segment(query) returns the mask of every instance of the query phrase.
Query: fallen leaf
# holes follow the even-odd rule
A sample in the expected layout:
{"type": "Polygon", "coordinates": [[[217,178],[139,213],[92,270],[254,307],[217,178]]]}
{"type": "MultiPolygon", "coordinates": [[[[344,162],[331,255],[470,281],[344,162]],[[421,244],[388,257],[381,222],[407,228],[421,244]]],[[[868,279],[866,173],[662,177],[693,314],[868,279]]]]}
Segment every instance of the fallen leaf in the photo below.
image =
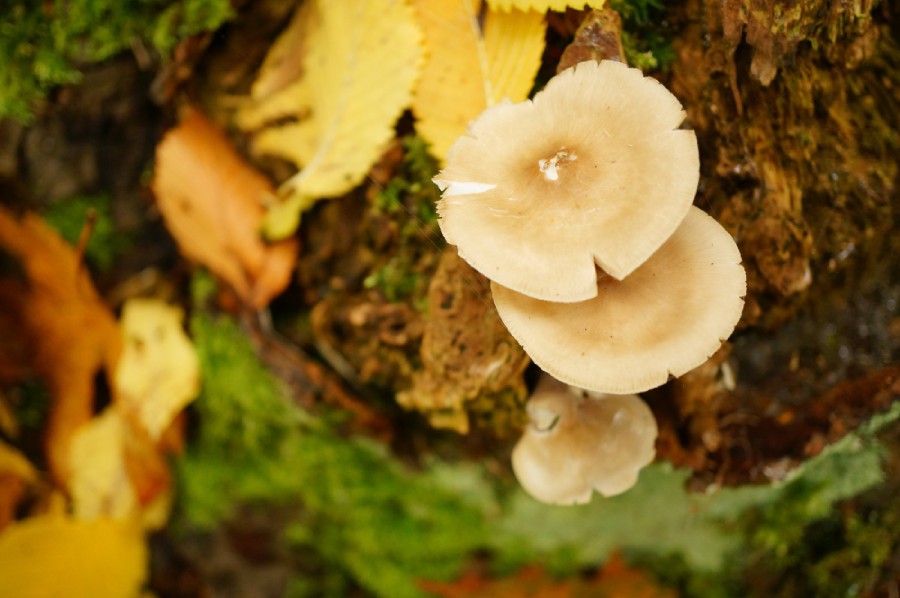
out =
{"type": "Polygon", "coordinates": [[[70,459],[71,478],[68,487],[75,517],[88,521],[104,516],[119,519],[130,516],[137,512],[138,504],[135,491],[125,469],[123,451],[123,439],[125,424],[118,411],[108,407],[102,414],[77,431],[71,442],[70,459]]]}
{"type": "Polygon", "coordinates": [[[421,581],[420,585],[425,591],[442,598],[572,598],[572,581],[556,580],[549,576],[541,567],[530,566],[524,568],[513,576],[504,578],[492,578],[479,571],[469,571],[454,582],[421,581]]]}
{"type": "Polygon", "coordinates": [[[178,126],[169,131],[157,148],[155,172],[152,187],[165,222],[185,256],[202,264],[228,283],[245,303],[256,309],[264,307],[289,284],[298,249],[295,238],[268,245],[260,236],[259,231],[265,213],[264,204],[274,198],[274,189],[268,180],[242,160],[234,151],[226,137],[196,110],[188,109],[178,126]]]}
{"type": "Polygon", "coordinates": [[[614,60],[627,64],[622,38],[622,20],[620,14],[611,7],[600,10],[593,10],[584,16],[575,34],[574,38],[564,50],[556,67],[557,74],[581,62],[588,61],[614,60]]]}
{"type": "Polygon", "coordinates": [[[159,443],[150,437],[143,425],[125,413],[123,417],[125,425],[122,437],[123,442],[122,449],[125,470],[134,487],[138,502],[143,511],[151,511],[152,515],[146,523],[150,527],[155,527],[164,523],[168,513],[167,506],[170,499],[172,483],[167,461],[159,443]],[[162,521],[153,518],[162,515],[162,521]],[[158,503],[164,506],[160,509],[158,503]]]}
{"type": "Polygon", "coordinates": [[[102,379],[110,389],[122,342],[111,311],[100,299],[72,247],[36,215],[27,213],[18,218],[0,206],[0,254],[6,254],[15,266],[0,272],[0,329],[5,331],[0,346],[0,376],[11,382],[26,376],[38,376],[44,381],[53,403],[45,430],[48,465],[57,482],[63,484],[68,478],[69,441],[76,430],[90,420],[93,413],[96,383],[102,379]]]}
{"type": "MultiPolygon", "coordinates": [[[[4,394],[2,388],[0,388],[0,432],[10,439],[16,439],[19,434],[19,423],[14,412],[14,407],[4,394]]],[[[5,354],[4,348],[0,348],[0,358],[5,354]]],[[[6,376],[0,372],[0,381],[6,379],[6,376]]],[[[9,342],[14,339],[8,339],[9,342]]]]}
{"type": "Polygon", "coordinates": [[[36,482],[38,477],[36,471],[29,461],[15,448],[0,440],[0,532],[14,520],[17,506],[24,496],[28,486],[36,482]]]}
{"type": "Polygon", "coordinates": [[[421,34],[409,4],[395,0],[345,0],[340,2],[313,0],[301,11],[297,22],[288,29],[287,35],[308,34],[300,79],[269,98],[264,105],[247,107],[238,122],[246,126],[255,125],[273,115],[284,113],[287,106],[297,122],[276,125],[257,134],[254,146],[258,152],[282,156],[303,169],[284,184],[281,190],[286,200],[274,206],[266,220],[266,234],[271,238],[284,238],[297,228],[300,214],[318,199],[338,196],[358,185],[394,135],[394,123],[411,101],[412,91],[422,60],[421,34]]]}
{"type": "Polygon", "coordinates": [[[302,111],[310,109],[313,90],[302,82],[301,78],[304,71],[303,63],[309,46],[309,40],[316,25],[315,12],[316,8],[314,2],[304,2],[296,9],[288,25],[272,45],[267,54],[251,87],[249,101],[238,110],[235,118],[239,127],[246,130],[251,130],[263,127],[268,122],[283,118],[295,117],[306,118],[309,114],[302,111]],[[292,87],[297,89],[286,90],[292,87]]]}
{"type": "Polygon", "coordinates": [[[124,339],[124,347],[115,376],[118,405],[127,412],[133,413],[154,440],[159,440],[165,430],[175,418],[200,392],[200,366],[194,347],[182,327],[183,311],[158,299],[130,299],[123,307],[120,322],[124,339]]]}
{"type": "Polygon", "coordinates": [[[468,123],[489,106],[505,98],[517,103],[527,98],[540,64],[544,43],[545,30],[542,12],[515,10],[506,12],[490,9],[485,16],[483,29],[480,24],[480,3],[476,0],[413,0],[426,41],[428,56],[413,102],[413,111],[417,119],[417,129],[430,144],[433,155],[443,161],[450,147],[465,130],[468,123]]]}
{"type": "Polygon", "coordinates": [[[614,598],[676,598],[677,593],[672,589],[661,586],[648,572],[639,568],[630,566],[625,562],[620,553],[615,552],[609,558],[598,573],[596,580],[592,585],[594,589],[591,593],[583,591],[573,595],[586,597],[599,595],[614,598]]]}
{"type": "Polygon", "coordinates": [[[88,520],[103,516],[122,518],[149,510],[144,523],[157,528],[167,519],[171,481],[161,445],[164,435],[178,415],[199,392],[200,380],[199,360],[190,341],[182,328],[183,311],[156,299],[130,299],[124,306],[120,322],[124,346],[115,377],[116,401],[76,433],[71,443],[70,464],[71,477],[68,486],[75,516],[88,520]]]}
{"type": "Polygon", "coordinates": [[[121,519],[140,517],[147,528],[159,528],[166,522],[171,496],[171,477],[163,454],[158,444],[152,440],[141,423],[129,418],[114,404],[105,409],[103,413],[78,430],[72,439],[70,453],[70,478],[67,486],[72,500],[72,512],[77,518],[89,521],[102,517],[121,519]]]}
{"type": "Polygon", "coordinates": [[[12,474],[22,479],[27,482],[33,482],[37,479],[37,475],[36,471],[32,465],[18,450],[6,443],[0,440],[0,473],[5,473],[12,474]]]}
{"type": "Polygon", "coordinates": [[[453,582],[421,581],[420,585],[424,590],[442,598],[594,598],[598,597],[615,598],[675,598],[677,592],[661,586],[645,571],[627,566],[618,553],[614,553],[593,578],[573,577],[558,580],[538,566],[527,566],[513,576],[498,579],[485,576],[483,572],[475,570],[468,571],[459,579],[453,582]]]}
{"type": "Polygon", "coordinates": [[[139,596],[146,573],[147,553],[141,528],[132,520],[118,521],[102,518],[89,522],[79,521],[60,514],[49,514],[31,518],[11,525],[0,533],[0,595],[19,598],[54,598],[64,596],[89,596],[93,598],[130,598],[139,596]]]}
{"type": "Polygon", "coordinates": [[[549,10],[562,12],[569,8],[580,10],[588,6],[592,8],[600,8],[605,4],[604,0],[487,0],[487,4],[491,9],[496,10],[508,11],[516,9],[521,10],[532,10],[541,12],[545,12],[549,10]]]}

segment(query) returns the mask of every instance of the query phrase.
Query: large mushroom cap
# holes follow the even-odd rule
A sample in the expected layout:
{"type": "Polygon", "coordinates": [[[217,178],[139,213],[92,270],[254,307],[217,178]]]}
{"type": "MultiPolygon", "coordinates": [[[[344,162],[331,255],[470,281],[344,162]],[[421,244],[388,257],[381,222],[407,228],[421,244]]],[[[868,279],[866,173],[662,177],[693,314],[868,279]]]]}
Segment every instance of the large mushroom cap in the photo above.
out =
{"type": "Polygon", "coordinates": [[[543,302],[492,283],[493,297],[500,317],[534,362],[551,375],[567,383],[594,391],[625,394],[644,391],[665,383],[670,375],[678,376],[703,363],[732,332],[742,313],[746,282],[739,251],[730,235],[719,223],[699,209],[692,208],[680,227],[655,254],[623,281],[600,275],[597,298],[572,304],[543,302]]]}
{"type": "Polygon", "coordinates": [[[588,398],[574,392],[548,376],[549,383],[541,383],[528,403],[529,424],[513,451],[512,464],[518,481],[529,494],[538,500],[553,504],[581,504],[589,501],[594,489],[607,497],[627,491],[637,482],[640,469],[654,459],[657,426],[652,413],[643,401],[635,395],[608,395],[601,398],[588,398]]]}
{"type": "Polygon", "coordinates": [[[698,149],[694,132],[677,129],[685,116],[679,101],[658,82],[618,62],[583,62],[553,78],[533,101],[500,103],[484,111],[450,150],[447,166],[434,180],[445,191],[439,205],[441,231],[449,242],[458,246],[459,254],[484,275],[506,287],[536,298],[562,302],[581,301],[596,296],[595,263],[615,279],[622,279],[642,263],[674,232],[694,199],[699,175],[698,149]]]}

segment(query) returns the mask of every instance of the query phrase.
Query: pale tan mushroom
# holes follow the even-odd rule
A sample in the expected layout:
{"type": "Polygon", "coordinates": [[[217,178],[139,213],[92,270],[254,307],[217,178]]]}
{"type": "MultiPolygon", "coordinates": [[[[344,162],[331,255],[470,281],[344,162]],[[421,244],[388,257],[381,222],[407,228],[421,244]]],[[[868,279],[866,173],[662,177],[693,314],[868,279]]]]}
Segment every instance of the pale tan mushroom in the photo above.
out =
{"type": "Polygon", "coordinates": [[[444,192],[439,205],[441,231],[449,243],[457,245],[460,256],[487,277],[508,288],[539,299],[562,302],[584,301],[597,295],[595,264],[615,279],[623,279],[648,258],[676,229],[694,199],[699,175],[699,156],[694,132],[678,129],[685,115],[678,100],[658,82],[616,61],[583,62],[553,78],[533,100],[520,103],[501,102],[482,113],[450,150],[446,166],[434,180],[444,192]]]}
{"type": "Polygon", "coordinates": [[[680,227],[656,253],[623,281],[600,275],[596,299],[571,304],[543,302],[492,283],[493,298],[501,319],[536,364],[556,378],[578,387],[601,392],[625,394],[644,391],[665,383],[669,376],[679,376],[704,362],[732,332],[742,313],[746,282],[740,254],[731,236],[718,222],[697,208],[692,208],[680,227]]]}
{"type": "Polygon", "coordinates": [[[553,504],[582,504],[590,501],[594,489],[605,496],[612,496],[626,491],[637,482],[640,469],[651,462],[655,455],[656,424],[653,414],[637,395],[607,395],[593,399],[570,389],[560,382],[545,375],[528,404],[529,424],[512,454],[513,470],[520,484],[534,499],[553,504]]]}

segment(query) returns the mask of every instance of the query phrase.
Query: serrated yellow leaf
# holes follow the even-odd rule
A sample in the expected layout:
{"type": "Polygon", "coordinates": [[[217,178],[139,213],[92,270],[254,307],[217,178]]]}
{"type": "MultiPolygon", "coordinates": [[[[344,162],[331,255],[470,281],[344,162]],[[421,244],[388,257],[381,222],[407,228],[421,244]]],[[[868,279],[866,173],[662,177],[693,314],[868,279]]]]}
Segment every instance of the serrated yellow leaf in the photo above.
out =
{"type": "MultiPolygon", "coordinates": [[[[260,133],[255,140],[256,151],[282,156],[303,169],[285,184],[281,191],[292,198],[287,207],[273,212],[267,220],[266,231],[270,237],[280,237],[294,228],[293,222],[284,227],[285,217],[309,206],[313,200],[341,195],[356,186],[369,170],[393,135],[396,120],[411,101],[412,91],[422,60],[421,34],[409,3],[399,0],[313,0],[301,18],[313,20],[312,26],[298,25],[291,30],[309,31],[302,78],[281,93],[291,94],[287,100],[272,96],[270,103],[296,103],[292,114],[301,120],[289,126],[275,126],[260,133]]],[[[245,116],[242,123],[257,124],[260,116],[245,116]]]]}
{"type": "Polygon", "coordinates": [[[134,520],[116,521],[103,518],[90,522],[78,521],[61,514],[47,514],[10,525],[0,535],[0,596],[22,598],[54,598],[63,597],[122,598],[139,597],[146,574],[147,553],[141,528],[134,520]]]}
{"type": "Polygon", "coordinates": [[[251,89],[251,97],[257,101],[275,94],[291,84],[302,74],[303,66],[303,58],[306,52],[309,41],[311,29],[315,24],[308,14],[312,9],[312,3],[302,3],[295,11],[288,26],[276,40],[268,52],[251,89]]]}
{"type": "Polygon", "coordinates": [[[302,121],[308,118],[312,108],[314,90],[302,81],[303,61],[308,49],[311,35],[317,25],[313,2],[302,4],[295,12],[288,26],[271,47],[251,88],[250,101],[239,110],[236,116],[236,123],[241,129],[250,130],[261,128],[268,122],[287,117],[298,118],[302,121]]]}
{"type": "Polygon", "coordinates": [[[182,327],[183,311],[160,300],[136,298],[130,300],[124,305],[120,322],[124,341],[124,348],[115,374],[115,383],[121,405],[127,411],[135,414],[153,440],[158,440],[177,414],[197,396],[200,386],[200,365],[192,344],[182,327]]]}
{"type": "Polygon", "coordinates": [[[508,11],[513,9],[524,10],[533,10],[541,12],[545,12],[549,10],[562,12],[567,8],[572,8],[578,10],[582,9],[586,6],[593,8],[600,8],[605,4],[604,0],[487,0],[487,4],[491,9],[496,10],[508,11]]]}
{"type": "Polygon", "coordinates": [[[543,15],[539,12],[514,10],[507,12],[489,10],[481,28],[479,19],[480,3],[476,0],[413,0],[424,34],[428,56],[413,102],[413,110],[417,119],[417,129],[431,144],[433,155],[443,160],[454,141],[463,134],[468,123],[489,106],[505,98],[518,102],[527,97],[539,67],[544,45],[543,15]]]}

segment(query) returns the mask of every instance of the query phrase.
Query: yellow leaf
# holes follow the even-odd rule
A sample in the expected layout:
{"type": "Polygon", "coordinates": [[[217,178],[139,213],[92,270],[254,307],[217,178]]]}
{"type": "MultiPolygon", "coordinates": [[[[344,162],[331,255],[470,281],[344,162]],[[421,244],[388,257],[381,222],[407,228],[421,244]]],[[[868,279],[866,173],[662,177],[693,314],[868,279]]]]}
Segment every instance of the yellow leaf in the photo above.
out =
{"type": "Polygon", "coordinates": [[[479,24],[480,3],[476,0],[413,0],[426,38],[428,57],[413,103],[413,110],[418,120],[417,129],[431,144],[433,154],[443,161],[450,147],[465,130],[468,123],[489,106],[505,98],[518,102],[526,99],[538,70],[544,46],[543,16],[541,12],[513,10],[509,12],[489,11],[485,17],[483,31],[479,24]]]}
{"type": "Polygon", "coordinates": [[[135,514],[138,507],[136,494],[125,468],[123,449],[124,422],[117,410],[109,408],[78,430],[73,437],[70,446],[70,472],[69,491],[72,498],[74,516],[90,521],[105,515],[119,519],[135,514]]]}
{"type": "Polygon", "coordinates": [[[601,8],[604,4],[604,0],[487,0],[487,4],[491,9],[496,10],[508,11],[513,9],[524,10],[533,10],[541,12],[545,12],[549,10],[562,12],[567,8],[572,8],[578,10],[582,9],[586,6],[593,8],[601,8]]]}
{"type": "Polygon", "coordinates": [[[0,595],[19,598],[55,598],[64,596],[102,598],[127,598],[139,596],[146,573],[147,554],[141,529],[135,522],[100,519],[91,522],[77,521],[60,514],[47,514],[10,525],[0,535],[0,595]]]}
{"type": "MultiPolygon", "coordinates": [[[[317,25],[317,15],[313,1],[302,4],[295,12],[291,21],[269,50],[250,91],[250,101],[239,109],[236,115],[236,122],[239,127],[246,130],[259,129],[273,120],[291,117],[307,122],[313,105],[314,90],[302,80],[303,62],[309,46],[310,38],[317,25]]],[[[311,143],[310,157],[314,152],[314,143],[311,143]]]]}
{"type": "MultiPolygon", "coordinates": [[[[251,88],[251,98],[256,101],[263,100],[277,93],[294,82],[303,73],[303,58],[307,50],[311,29],[315,24],[308,14],[312,9],[312,2],[303,4],[295,10],[290,23],[271,47],[251,88]]],[[[286,110],[283,114],[290,113],[286,110]]]]}
{"type": "Polygon", "coordinates": [[[113,404],[76,432],[71,442],[69,468],[71,472],[68,487],[72,502],[72,511],[77,518],[90,521],[102,517],[121,519],[139,517],[145,528],[154,529],[162,527],[168,517],[172,494],[169,476],[161,451],[151,440],[141,425],[124,416],[118,405],[113,404]]]}
{"type": "Polygon", "coordinates": [[[262,115],[249,108],[238,121],[244,125],[254,125],[290,105],[295,106],[291,114],[300,120],[296,123],[271,127],[259,133],[255,141],[257,151],[282,156],[303,169],[286,182],[280,192],[290,197],[288,214],[274,210],[266,222],[266,231],[270,238],[280,237],[294,229],[295,223],[282,224],[319,199],[341,195],[356,186],[363,178],[394,134],[395,121],[409,104],[422,59],[421,36],[410,5],[400,0],[313,0],[299,18],[311,22],[292,25],[287,32],[309,31],[301,79],[268,98],[262,115]]]}
{"type": "Polygon", "coordinates": [[[75,250],[37,215],[28,213],[16,215],[0,206],[0,255],[6,254],[21,267],[20,275],[0,277],[0,375],[13,380],[35,375],[42,378],[52,398],[52,409],[48,417],[44,433],[48,464],[56,482],[63,484],[67,479],[68,444],[75,431],[92,417],[96,381],[100,376],[112,386],[112,377],[121,347],[120,337],[112,312],[101,300],[75,250]]]}
{"type": "Polygon", "coordinates": [[[177,414],[198,395],[200,384],[200,365],[192,344],[182,327],[183,313],[181,309],[153,299],[132,299],[124,305],[120,323],[124,339],[124,348],[116,371],[115,382],[119,400],[125,410],[136,414],[137,418],[144,426],[152,439],[158,440],[177,414]]]}

